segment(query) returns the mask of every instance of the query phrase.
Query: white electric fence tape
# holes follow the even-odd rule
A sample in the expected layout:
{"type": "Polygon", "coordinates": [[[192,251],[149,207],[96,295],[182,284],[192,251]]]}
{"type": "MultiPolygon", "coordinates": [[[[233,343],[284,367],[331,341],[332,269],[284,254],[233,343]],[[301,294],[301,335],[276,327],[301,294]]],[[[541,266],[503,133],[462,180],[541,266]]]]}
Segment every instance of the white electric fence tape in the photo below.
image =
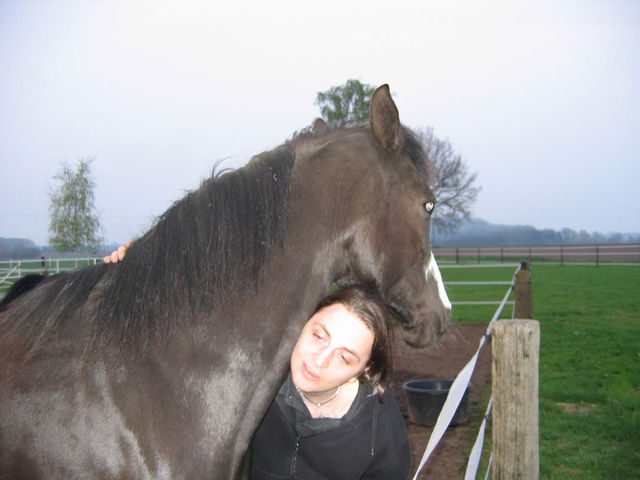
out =
{"type": "Polygon", "coordinates": [[[514,287],[515,279],[520,269],[519,267],[515,273],[511,284],[500,305],[492,318],[484,335],[480,340],[479,345],[475,353],[471,359],[463,368],[454,380],[427,444],[426,448],[418,468],[412,480],[416,480],[419,474],[446,431],[460,403],[474,371],[479,353],[485,342],[490,336],[493,323],[498,319],[514,287]]]}
{"type": "Polygon", "coordinates": [[[451,387],[441,411],[438,417],[419,466],[412,480],[416,480],[420,472],[431,454],[438,444],[449,425],[455,413],[469,383],[476,364],[480,349],[484,344],[487,336],[482,336],[478,349],[472,358],[460,372],[454,381],[451,387]]]}
{"type": "Polygon", "coordinates": [[[488,405],[475,442],[469,457],[464,479],[467,480],[475,480],[481,457],[484,440],[486,425],[492,406],[492,398],[491,398],[488,405]]]}
{"type": "Polygon", "coordinates": [[[490,475],[493,457],[493,452],[491,452],[488,463],[487,472],[486,472],[484,480],[488,480],[490,475]]]}

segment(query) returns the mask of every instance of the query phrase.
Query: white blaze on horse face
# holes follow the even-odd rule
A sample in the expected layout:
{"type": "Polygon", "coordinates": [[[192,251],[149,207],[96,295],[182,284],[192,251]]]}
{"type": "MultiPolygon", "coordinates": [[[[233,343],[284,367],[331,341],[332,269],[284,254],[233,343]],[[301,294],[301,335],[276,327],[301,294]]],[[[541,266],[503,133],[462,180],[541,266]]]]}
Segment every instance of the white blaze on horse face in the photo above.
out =
{"type": "Polygon", "coordinates": [[[451,310],[452,306],[445,289],[443,280],[435,258],[432,252],[431,253],[430,259],[425,270],[425,275],[428,283],[431,279],[437,283],[438,290],[438,294],[443,305],[447,310],[451,310]]]}

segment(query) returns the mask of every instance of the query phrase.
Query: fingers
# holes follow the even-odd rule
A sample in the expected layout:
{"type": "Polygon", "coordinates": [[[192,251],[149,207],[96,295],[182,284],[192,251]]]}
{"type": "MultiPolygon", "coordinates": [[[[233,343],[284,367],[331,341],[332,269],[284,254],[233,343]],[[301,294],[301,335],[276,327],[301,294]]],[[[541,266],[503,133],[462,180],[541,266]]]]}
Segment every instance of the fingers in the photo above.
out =
{"type": "Polygon", "coordinates": [[[113,251],[110,255],[105,257],[103,260],[105,264],[116,263],[123,260],[126,254],[126,250],[132,245],[131,241],[125,244],[124,246],[120,246],[117,250],[113,251]]]}

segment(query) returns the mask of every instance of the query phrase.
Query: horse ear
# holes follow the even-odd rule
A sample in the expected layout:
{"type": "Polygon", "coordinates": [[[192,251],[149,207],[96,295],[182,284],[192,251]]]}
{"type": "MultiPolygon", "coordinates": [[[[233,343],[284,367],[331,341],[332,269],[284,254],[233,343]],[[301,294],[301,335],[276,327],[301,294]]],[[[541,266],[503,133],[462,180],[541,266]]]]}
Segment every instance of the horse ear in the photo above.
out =
{"type": "Polygon", "coordinates": [[[323,132],[328,129],[328,126],[324,120],[320,118],[316,118],[312,124],[312,131],[315,133],[319,133],[323,132]]]}
{"type": "Polygon", "coordinates": [[[396,106],[391,97],[388,84],[384,84],[376,89],[372,95],[370,103],[370,121],[372,130],[379,143],[387,150],[397,150],[400,146],[402,137],[401,128],[398,111],[396,106]]]}

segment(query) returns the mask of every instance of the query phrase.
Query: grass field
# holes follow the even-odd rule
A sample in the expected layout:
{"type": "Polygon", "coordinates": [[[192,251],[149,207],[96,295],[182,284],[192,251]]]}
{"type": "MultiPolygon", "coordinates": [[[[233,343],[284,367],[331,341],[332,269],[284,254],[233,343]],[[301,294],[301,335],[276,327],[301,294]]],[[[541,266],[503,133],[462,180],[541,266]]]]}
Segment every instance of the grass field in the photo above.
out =
{"type": "MultiPolygon", "coordinates": [[[[592,479],[623,480],[640,479],[640,266],[562,266],[534,264],[532,268],[535,316],[541,325],[540,382],[540,478],[557,480],[570,479],[592,479]]],[[[451,269],[443,268],[444,280],[505,280],[513,276],[513,269],[451,269]]],[[[448,287],[452,300],[501,299],[507,287],[472,287],[454,286],[448,287]]],[[[471,307],[454,307],[454,320],[460,323],[487,323],[496,307],[471,307]]],[[[506,310],[503,318],[512,315],[506,310]]]]}

